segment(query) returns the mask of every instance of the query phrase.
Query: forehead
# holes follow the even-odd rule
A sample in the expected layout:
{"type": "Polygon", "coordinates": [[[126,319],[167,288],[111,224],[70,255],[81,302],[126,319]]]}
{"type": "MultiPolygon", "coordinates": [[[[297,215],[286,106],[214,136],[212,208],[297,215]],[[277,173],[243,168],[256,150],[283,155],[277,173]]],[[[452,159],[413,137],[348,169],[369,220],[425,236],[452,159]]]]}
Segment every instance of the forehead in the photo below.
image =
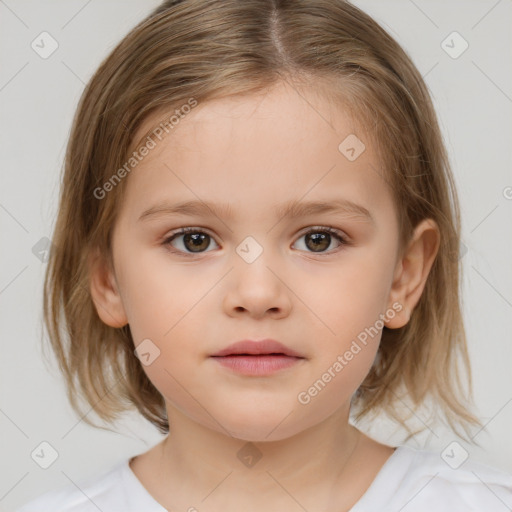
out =
{"type": "MultiPolygon", "coordinates": [[[[372,145],[342,105],[326,98],[312,88],[296,88],[286,83],[281,83],[272,88],[257,94],[216,99],[201,103],[179,118],[179,122],[160,140],[154,136],[155,146],[129,175],[125,203],[135,214],[148,207],[148,202],[198,200],[245,205],[266,208],[270,202],[277,206],[290,200],[323,199],[339,191],[342,197],[359,200],[368,204],[378,202],[385,186],[384,175],[372,145]]],[[[138,140],[165,118],[160,114],[147,119],[133,139],[138,140]]]]}

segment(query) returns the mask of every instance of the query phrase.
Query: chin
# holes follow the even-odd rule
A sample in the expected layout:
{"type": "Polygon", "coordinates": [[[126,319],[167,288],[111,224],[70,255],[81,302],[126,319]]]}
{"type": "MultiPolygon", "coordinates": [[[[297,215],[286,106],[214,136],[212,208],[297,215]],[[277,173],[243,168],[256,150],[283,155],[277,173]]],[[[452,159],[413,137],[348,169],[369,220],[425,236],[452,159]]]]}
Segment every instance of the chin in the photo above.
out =
{"type": "Polygon", "coordinates": [[[249,442],[268,442],[277,441],[288,438],[298,433],[306,427],[301,428],[294,417],[294,414],[290,414],[292,407],[271,411],[263,409],[240,410],[235,407],[231,407],[231,415],[220,414],[216,415],[212,412],[214,416],[224,428],[219,427],[216,423],[214,428],[224,434],[228,431],[231,436],[237,439],[249,442]]]}

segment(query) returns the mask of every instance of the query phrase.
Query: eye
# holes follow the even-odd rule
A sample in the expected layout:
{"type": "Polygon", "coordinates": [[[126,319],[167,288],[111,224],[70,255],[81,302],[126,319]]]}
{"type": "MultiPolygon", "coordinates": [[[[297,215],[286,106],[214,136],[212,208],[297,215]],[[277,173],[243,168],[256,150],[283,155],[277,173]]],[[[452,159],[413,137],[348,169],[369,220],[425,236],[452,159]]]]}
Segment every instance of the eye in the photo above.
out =
{"type": "Polygon", "coordinates": [[[298,239],[306,238],[304,244],[306,248],[311,250],[311,252],[321,254],[327,252],[334,252],[332,251],[325,251],[331,244],[334,238],[338,243],[338,247],[344,245],[348,245],[348,241],[346,239],[338,230],[328,227],[315,227],[310,229],[298,239]]]}
{"type": "Polygon", "coordinates": [[[185,227],[187,228],[182,228],[178,231],[172,234],[164,240],[163,245],[175,247],[171,242],[182,237],[184,238],[176,245],[179,245],[178,250],[171,250],[176,253],[198,253],[209,252],[204,250],[206,248],[210,245],[210,241],[214,239],[208,234],[197,228],[185,227]]]}
{"type": "MultiPolygon", "coordinates": [[[[163,245],[172,247],[171,252],[182,255],[203,253],[210,251],[205,250],[210,246],[210,242],[214,240],[212,236],[198,228],[185,227],[173,233],[162,242],[163,245]]],[[[331,245],[334,239],[338,243],[337,247],[350,244],[341,232],[333,228],[327,227],[315,227],[310,229],[299,238],[299,240],[305,237],[304,250],[315,253],[320,254],[334,251],[326,251],[331,245]]]]}

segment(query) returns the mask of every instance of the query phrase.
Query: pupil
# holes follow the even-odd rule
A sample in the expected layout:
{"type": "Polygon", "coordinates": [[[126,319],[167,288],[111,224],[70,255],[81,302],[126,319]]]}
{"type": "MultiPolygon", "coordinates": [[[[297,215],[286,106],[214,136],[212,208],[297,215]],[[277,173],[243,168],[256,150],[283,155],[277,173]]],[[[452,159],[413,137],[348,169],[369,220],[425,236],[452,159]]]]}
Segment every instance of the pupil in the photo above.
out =
{"type": "MultiPolygon", "coordinates": [[[[208,244],[204,247],[201,247],[201,244],[204,243],[205,238],[209,236],[210,235],[195,233],[193,234],[186,234],[184,238],[184,243],[187,244],[187,242],[191,241],[193,242],[192,247],[198,249],[204,248],[203,249],[207,248],[208,244]]],[[[201,252],[199,251],[194,251],[197,252],[201,252]]]]}
{"type": "Polygon", "coordinates": [[[323,233],[317,233],[313,234],[307,235],[307,239],[313,241],[313,249],[324,249],[328,248],[329,244],[329,239],[327,238],[331,236],[323,233]]]}

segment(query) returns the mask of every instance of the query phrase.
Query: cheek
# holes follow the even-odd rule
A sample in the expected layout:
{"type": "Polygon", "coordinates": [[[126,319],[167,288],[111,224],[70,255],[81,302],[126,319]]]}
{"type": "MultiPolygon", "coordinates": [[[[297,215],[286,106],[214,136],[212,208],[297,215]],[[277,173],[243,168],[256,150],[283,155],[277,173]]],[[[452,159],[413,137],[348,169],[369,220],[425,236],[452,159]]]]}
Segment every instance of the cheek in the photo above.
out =
{"type": "Polygon", "coordinates": [[[144,366],[144,370],[157,389],[166,397],[170,397],[188,410],[194,410],[197,405],[190,397],[196,393],[201,394],[200,383],[198,376],[199,367],[212,349],[211,340],[215,335],[215,327],[209,319],[208,313],[218,306],[218,301],[208,293],[219,279],[217,273],[206,272],[201,275],[190,266],[169,263],[164,257],[152,254],[142,255],[132,260],[133,266],[124,268],[127,277],[131,276],[125,282],[126,301],[128,306],[128,319],[135,346],[145,343],[155,355],[150,364],[144,366]]]}
{"type": "Polygon", "coordinates": [[[323,385],[331,391],[322,391],[325,397],[329,395],[347,399],[359,386],[370,370],[378,350],[384,324],[381,317],[385,312],[389,288],[390,274],[389,263],[385,261],[386,255],[382,254],[382,259],[376,258],[374,252],[361,250],[345,258],[338,264],[320,269],[311,267],[307,280],[294,290],[300,296],[307,297],[308,315],[312,324],[307,332],[314,333],[314,354],[318,363],[311,367],[309,378],[311,385],[316,382],[321,390],[323,385]]]}
{"type": "Polygon", "coordinates": [[[307,307],[310,320],[319,326],[319,333],[326,339],[332,338],[335,344],[348,337],[355,336],[364,328],[373,325],[386,306],[390,288],[391,270],[388,255],[381,253],[381,257],[377,257],[375,249],[360,249],[348,252],[337,261],[329,264],[322,264],[311,262],[301,263],[303,278],[295,279],[294,291],[307,307]]]}
{"type": "Polygon", "coordinates": [[[215,275],[205,275],[204,279],[197,276],[192,269],[171,262],[165,258],[165,253],[153,249],[148,251],[142,251],[138,254],[132,254],[130,258],[125,259],[121,268],[123,287],[123,302],[135,343],[138,339],[149,338],[161,339],[163,343],[172,336],[176,328],[180,326],[185,318],[201,301],[209,290],[218,279],[215,275]]]}

